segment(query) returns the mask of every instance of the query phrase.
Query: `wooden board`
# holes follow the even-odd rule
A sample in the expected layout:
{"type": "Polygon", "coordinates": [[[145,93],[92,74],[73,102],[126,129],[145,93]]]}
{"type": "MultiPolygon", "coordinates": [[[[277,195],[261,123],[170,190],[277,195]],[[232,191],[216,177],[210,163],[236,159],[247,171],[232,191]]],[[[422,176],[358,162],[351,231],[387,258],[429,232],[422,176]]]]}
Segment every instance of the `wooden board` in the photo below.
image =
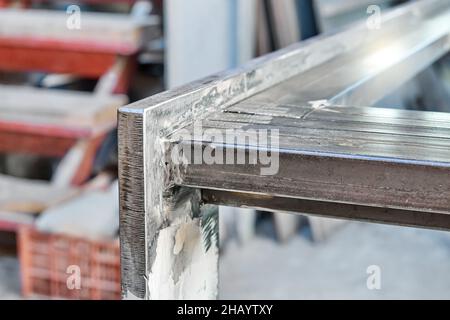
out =
{"type": "Polygon", "coordinates": [[[36,218],[33,215],[29,214],[23,214],[11,212],[8,212],[0,211],[0,230],[3,231],[11,232],[15,232],[22,226],[31,226],[36,218]]]}
{"type": "Polygon", "coordinates": [[[108,52],[116,54],[127,55],[135,53],[152,35],[159,23],[159,19],[156,15],[141,19],[137,19],[130,15],[105,13],[81,12],[81,29],[68,29],[67,24],[69,14],[63,11],[27,9],[1,9],[0,14],[0,44],[6,44],[26,47],[47,46],[55,48],[85,52],[108,52]]]}
{"type": "Polygon", "coordinates": [[[64,188],[52,186],[49,182],[33,180],[22,179],[4,175],[0,175],[0,212],[13,212],[19,214],[32,213],[30,214],[38,213],[50,207],[68,199],[74,196],[78,193],[78,190],[73,188],[64,188]]]}
{"type": "Polygon", "coordinates": [[[3,45],[0,45],[0,70],[8,72],[40,72],[72,74],[83,77],[90,78],[98,78],[110,70],[116,61],[116,55],[111,53],[85,52],[73,51],[56,49],[38,44],[33,47],[29,47],[17,46],[9,41],[3,41],[3,45]]]}
{"type": "Polygon", "coordinates": [[[40,89],[20,86],[0,86],[0,131],[9,131],[14,133],[43,134],[48,136],[71,137],[86,137],[112,129],[116,123],[117,109],[128,101],[125,95],[97,95],[85,92],[78,92],[63,90],[40,89]]]}
{"type": "Polygon", "coordinates": [[[98,78],[109,70],[114,64],[118,55],[127,56],[133,55],[150,40],[160,36],[158,16],[150,16],[146,18],[136,19],[129,15],[119,14],[82,12],[81,29],[69,29],[66,24],[70,16],[63,11],[40,10],[0,9],[0,70],[13,72],[18,71],[39,71],[57,73],[68,73],[91,78],[98,78]]]}

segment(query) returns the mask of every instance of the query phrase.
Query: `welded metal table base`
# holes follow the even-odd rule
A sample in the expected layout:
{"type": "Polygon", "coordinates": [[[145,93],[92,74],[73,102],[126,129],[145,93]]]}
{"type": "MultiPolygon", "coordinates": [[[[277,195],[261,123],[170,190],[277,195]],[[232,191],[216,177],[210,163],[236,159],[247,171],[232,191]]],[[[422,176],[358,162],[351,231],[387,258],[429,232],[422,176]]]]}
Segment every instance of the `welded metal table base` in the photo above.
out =
{"type": "Polygon", "coordinates": [[[381,16],[380,29],[371,29],[362,23],[342,32],[309,40],[257,59],[235,71],[216,75],[174,90],[168,91],[122,108],[119,113],[120,234],[121,238],[123,294],[125,298],[215,298],[217,293],[217,246],[205,246],[203,229],[210,230],[216,204],[299,212],[333,217],[449,230],[450,223],[450,114],[370,108],[450,50],[450,2],[430,0],[413,2],[381,16]],[[269,174],[262,174],[264,166],[261,162],[233,163],[190,161],[187,155],[193,152],[194,157],[207,151],[212,155],[240,152],[249,157],[255,150],[259,152],[269,148],[249,132],[278,132],[278,144],[268,151],[277,156],[278,166],[269,174]],[[231,131],[246,142],[242,144],[225,141],[231,131]],[[221,141],[211,138],[211,132],[226,139],[221,141]],[[175,161],[174,155],[189,161],[175,161]]]}

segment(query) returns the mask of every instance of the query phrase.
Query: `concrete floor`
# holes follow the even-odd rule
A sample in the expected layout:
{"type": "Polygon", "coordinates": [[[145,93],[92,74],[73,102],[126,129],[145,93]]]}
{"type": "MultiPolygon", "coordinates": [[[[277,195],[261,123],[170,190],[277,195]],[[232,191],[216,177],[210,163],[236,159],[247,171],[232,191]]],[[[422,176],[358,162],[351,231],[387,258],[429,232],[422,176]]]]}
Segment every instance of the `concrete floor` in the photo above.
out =
{"type": "Polygon", "coordinates": [[[220,265],[220,297],[224,299],[450,299],[450,233],[410,228],[352,222],[340,229],[327,241],[317,244],[300,235],[284,245],[279,245],[269,238],[257,237],[242,247],[232,242],[221,256],[220,265]],[[378,265],[381,270],[381,290],[368,290],[366,283],[369,276],[366,272],[369,265],[378,265]]]}
{"type": "MultiPolygon", "coordinates": [[[[249,241],[246,246],[240,247],[234,242],[229,243],[220,260],[220,298],[227,299],[416,299],[450,299],[450,233],[373,224],[350,223],[336,232],[327,242],[313,243],[306,237],[300,233],[287,243],[280,245],[268,236],[260,235],[249,241]],[[368,275],[365,271],[369,265],[378,265],[381,269],[381,290],[368,290],[366,284],[368,275]]],[[[19,266],[16,258],[9,256],[0,256],[0,299],[15,299],[20,298],[19,266]]]]}
{"type": "Polygon", "coordinates": [[[19,265],[18,261],[15,257],[9,256],[0,256],[0,299],[4,300],[7,299],[21,299],[20,290],[20,282],[19,265]]]}

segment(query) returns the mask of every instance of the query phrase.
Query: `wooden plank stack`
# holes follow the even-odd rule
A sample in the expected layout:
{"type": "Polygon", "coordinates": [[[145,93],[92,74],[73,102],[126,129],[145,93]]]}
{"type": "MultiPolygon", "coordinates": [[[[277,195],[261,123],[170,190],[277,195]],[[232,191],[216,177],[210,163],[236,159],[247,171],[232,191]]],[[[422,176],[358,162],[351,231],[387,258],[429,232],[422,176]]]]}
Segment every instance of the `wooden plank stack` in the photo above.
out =
{"type": "MultiPolygon", "coordinates": [[[[102,242],[68,236],[45,233],[33,229],[36,217],[43,211],[53,208],[78,196],[90,188],[86,183],[92,174],[92,168],[97,151],[107,136],[115,130],[117,123],[117,109],[128,102],[127,94],[137,56],[147,43],[159,35],[159,18],[151,15],[138,18],[128,14],[81,12],[81,28],[73,28],[68,24],[69,14],[64,11],[0,8],[0,72],[5,72],[4,78],[13,73],[37,73],[57,74],[71,78],[97,80],[96,88],[91,92],[21,86],[16,80],[13,85],[0,85],[0,154],[27,154],[61,159],[54,172],[51,181],[35,181],[0,175],[0,230],[20,232],[20,253],[22,268],[23,291],[25,295],[38,294],[62,298],[117,299],[120,293],[118,250],[117,240],[102,242]],[[82,265],[85,279],[83,290],[68,291],[65,278],[66,269],[57,269],[67,264],[82,265]],[[81,245],[84,249],[82,255],[77,251],[81,245]]],[[[0,5],[7,6],[9,1],[3,1],[0,5]]],[[[95,209],[90,218],[95,219],[95,209]]]]}
{"type": "Polygon", "coordinates": [[[96,13],[82,12],[80,29],[70,28],[67,24],[70,16],[64,12],[45,10],[2,9],[0,13],[0,70],[11,71],[44,71],[58,73],[69,73],[87,77],[97,78],[106,73],[114,64],[118,55],[127,56],[132,56],[150,39],[154,38],[157,32],[158,18],[153,16],[143,20],[123,14],[96,13]]]}

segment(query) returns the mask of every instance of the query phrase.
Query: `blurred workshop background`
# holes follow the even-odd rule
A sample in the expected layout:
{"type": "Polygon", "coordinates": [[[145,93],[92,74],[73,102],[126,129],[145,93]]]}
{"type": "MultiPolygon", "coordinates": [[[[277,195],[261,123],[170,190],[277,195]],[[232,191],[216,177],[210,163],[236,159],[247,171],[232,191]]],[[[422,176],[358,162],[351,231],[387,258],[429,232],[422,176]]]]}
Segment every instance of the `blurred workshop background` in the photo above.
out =
{"type": "MultiPolygon", "coordinates": [[[[369,17],[375,7],[382,11],[408,1],[380,0],[112,0],[59,1],[55,0],[0,0],[0,299],[120,299],[120,263],[119,259],[116,112],[118,107],[219,71],[236,67],[253,58],[323,33],[333,32],[369,17]]],[[[373,299],[384,298],[450,298],[450,234],[445,232],[343,221],[330,219],[221,207],[220,212],[220,298],[280,299],[347,298],[373,299]],[[380,277],[373,287],[369,282],[375,271],[380,277]]],[[[377,104],[386,107],[450,112],[450,56],[445,56],[377,104]]]]}

